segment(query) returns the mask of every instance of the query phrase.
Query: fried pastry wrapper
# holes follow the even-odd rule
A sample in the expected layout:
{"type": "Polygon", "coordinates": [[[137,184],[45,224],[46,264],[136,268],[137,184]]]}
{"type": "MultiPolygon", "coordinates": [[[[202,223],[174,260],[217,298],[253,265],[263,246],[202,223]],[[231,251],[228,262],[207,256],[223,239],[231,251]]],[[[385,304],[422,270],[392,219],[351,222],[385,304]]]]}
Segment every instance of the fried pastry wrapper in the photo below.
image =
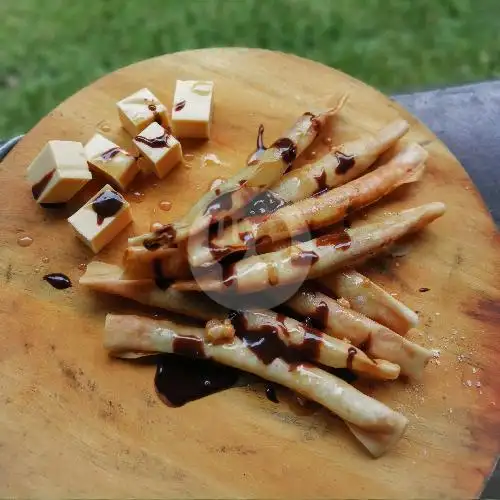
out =
{"type": "Polygon", "coordinates": [[[268,310],[240,311],[240,320],[245,322],[245,326],[251,330],[267,329],[273,332],[286,344],[303,350],[306,358],[326,366],[337,368],[347,368],[360,375],[367,377],[384,380],[394,380],[399,376],[400,370],[399,365],[383,360],[374,360],[367,356],[363,351],[344,341],[326,334],[318,329],[314,329],[292,318],[268,310]]]}
{"type": "Polygon", "coordinates": [[[214,345],[205,340],[203,328],[187,328],[170,321],[161,321],[135,316],[107,315],[105,329],[104,344],[112,356],[127,356],[128,352],[154,353],[159,352],[189,355],[196,352],[196,357],[204,356],[222,364],[245,371],[286,387],[309,399],[322,405],[345,421],[353,433],[372,455],[377,457],[383,454],[401,438],[409,421],[402,415],[376,400],[364,394],[339,378],[321,369],[306,363],[291,364],[279,357],[265,364],[247,342],[235,336],[230,343],[214,345]],[[176,345],[192,344],[195,349],[177,349],[176,345]]]}
{"type": "Polygon", "coordinates": [[[354,310],[343,307],[334,299],[316,290],[313,284],[304,286],[284,304],[290,309],[302,316],[311,318],[315,327],[329,335],[352,342],[352,344],[361,348],[371,357],[389,361],[400,366],[401,373],[415,380],[421,379],[424,369],[433,355],[432,351],[408,340],[382,325],[359,313],[354,310]]]}
{"type": "Polygon", "coordinates": [[[418,315],[412,310],[368,278],[353,269],[348,269],[319,278],[320,283],[331,290],[338,297],[342,297],[348,300],[352,309],[366,316],[403,336],[411,329],[417,327],[419,322],[418,315]]]}
{"type": "Polygon", "coordinates": [[[79,280],[80,284],[93,290],[123,297],[133,300],[145,305],[164,309],[193,318],[204,320],[215,318],[223,319],[227,314],[227,310],[212,300],[204,294],[179,292],[171,287],[164,290],[158,287],[152,279],[125,279],[121,267],[94,260],[88,265],[86,271],[79,280]]]}
{"type": "Polygon", "coordinates": [[[139,246],[135,247],[128,247],[125,251],[123,261],[124,273],[124,277],[132,279],[149,278],[156,278],[160,276],[164,278],[175,279],[188,279],[192,276],[186,252],[183,248],[164,248],[154,251],[150,251],[142,247],[139,246]]]}
{"type": "Polygon", "coordinates": [[[319,187],[317,182],[321,179],[322,189],[330,189],[346,183],[362,175],[375,161],[380,155],[396,143],[409,130],[409,125],[404,119],[398,119],[384,127],[374,135],[368,134],[362,136],[357,139],[335,147],[318,161],[293,170],[285,175],[274,185],[270,189],[277,198],[281,199],[286,203],[292,203],[309,197],[316,193],[319,187]]]}
{"type": "Polygon", "coordinates": [[[318,230],[332,225],[344,219],[347,214],[372,204],[402,185],[419,180],[424,170],[424,163],[429,155],[419,144],[414,143],[407,146],[386,164],[371,172],[344,185],[314,197],[286,206],[267,216],[246,218],[224,229],[221,235],[210,238],[206,245],[199,238],[206,238],[208,234],[200,234],[198,238],[189,239],[188,252],[190,264],[195,267],[210,266],[220,258],[238,251],[245,251],[252,245],[264,242],[266,245],[310,231],[318,230]]]}
{"type": "Polygon", "coordinates": [[[170,246],[179,242],[238,211],[260,192],[276,182],[291,165],[294,160],[312,143],[327,120],[341,109],[347,97],[343,96],[336,107],[316,114],[309,112],[303,114],[296,122],[294,126],[253,161],[247,164],[243,169],[220,185],[217,189],[208,191],[192,208],[183,218],[153,232],[129,239],[129,245],[142,245],[151,250],[164,246],[170,246]]]}
{"type": "Polygon", "coordinates": [[[358,226],[335,233],[324,235],[312,240],[296,244],[274,252],[249,257],[239,261],[222,270],[201,276],[196,280],[174,282],[172,287],[179,290],[225,291],[243,293],[256,292],[273,286],[290,284],[313,278],[318,278],[339,269],[350,266],[375,255],[403,236],[423,228],[445,212],[445,204],[438,202],[434,202],[386,216],[383,220],[358,226]]]}

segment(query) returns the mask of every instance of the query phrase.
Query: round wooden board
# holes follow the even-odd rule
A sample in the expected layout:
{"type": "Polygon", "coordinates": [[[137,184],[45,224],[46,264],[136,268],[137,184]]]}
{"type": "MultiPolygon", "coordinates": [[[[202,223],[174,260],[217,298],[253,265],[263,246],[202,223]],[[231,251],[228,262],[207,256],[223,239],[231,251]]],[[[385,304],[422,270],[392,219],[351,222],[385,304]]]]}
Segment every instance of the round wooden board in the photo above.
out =
{"type": "Polygon", "coordinates": [[[0,438],[0,497],[186,497],[471,498],[479,493],[499,450],[499,380],[496,370],[500,349],[497,334],[500,326],[498,234],[485,206],[461,165],[428,129],[389,99],[354,78],[314,62],[279,53],[244,49],[212,49],[167,55],[136,64],[108,75],[71,97],[42,120],[0,165],[0,313],[2,350],[0,356],[0,400],[2,407],[0,438]],[[173,410],[158,401],[153,389],[153,367],[109,360],[100,344],[105,313],[138,310],[131,302],[93,294],[77,285],[80,265],[94,257],[74,236],[65,219],[100,186],[96,181],[61,211],[43,209],[33,203],[24,170],[48,139],[87,141],[97,129],[132,150],[131,139],[120,129],[114,103],[145,85],[170,107],[176,79],[213,79],[216,87],[213,138],[207,143],[182,143],[189,160],[161,182],[151,177],[138,180],[134,189],[145,194],[143,203],[131,202],[136,224],[97,258],[117,262],[129,234],[144,232],[153,221],[167,222],[183,214],[216,177],[227,177],[240,168],[254,147],[258,124],[265,123],[267,143],[272,141],[305,110],[333,103],[346,91],[350,99],[329,132],[337,144],[361,131],[373,131],[399,116],[411,121],[411,131],[406,139],[423,142],[431,153],[424,180],[397,193],[368,211],[372,214],[439,200],[448,203],[448,213],[412,240],[410,254],[369,267],[371,277],[421,313],[423,335],[413,340],[441,351],[441,358],[429,366],[422,384],[377,384],[370,393],[410,417],[410,426],[404,439],[383,458],[372,460],[337,419],[326,412],[297,417],[285,404],[275,405],[264,398],[261,389],[233,389],[173,410]],[[76,285],[65,291],[54,290],[41,278],[46,272],[66,272],[76,285]],[[34,237],[33,245],[23,249],[15,243],[20,234],[34,237]],[[171,212],[156,210],[160,199],[173,202],[171,212]],[[427,293],[418,293],[420,287],[431,288],[427,293]]]}

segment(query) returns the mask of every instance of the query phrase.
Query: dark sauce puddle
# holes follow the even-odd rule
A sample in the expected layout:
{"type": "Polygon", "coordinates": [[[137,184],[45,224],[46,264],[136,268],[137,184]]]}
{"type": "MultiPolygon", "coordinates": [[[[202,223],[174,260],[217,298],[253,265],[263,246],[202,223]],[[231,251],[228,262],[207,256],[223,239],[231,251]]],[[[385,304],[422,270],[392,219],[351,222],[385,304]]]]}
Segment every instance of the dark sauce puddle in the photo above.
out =
{"type": "MultiPolygon", "coordinates": [[[[253,384],[264,384],[265,396],[274,403],[279,402],[276,392],[276,384],[268,382],[240,370],[225,366],[207,358],[202,341],[195,337],[176,337],[173,346],[174,354],[163,354],[156,357],[155,388],[161,400],[171,407],[177,407],[232,387],[253,384]]],[[[246,319],[242,313],[235,311],[231,314],[231,320],[235,328],[237,337],[266,365],[279,358],[289,363],[291,370],[307,363],[306,359],[317,359],[320,346],[321,332],[307,326],[305,340],[297,346],[288,346],[279,338],[276,325],[264,325],[249,331],[246,319]]],[[[329,372],[351,383],[356,378],[350,371],[326,368],[329,372]]],[[[349,353],[351,364],[354,354],[349,353]]],[[[280,322],[280,314],[275,318],[280,322]]]]}

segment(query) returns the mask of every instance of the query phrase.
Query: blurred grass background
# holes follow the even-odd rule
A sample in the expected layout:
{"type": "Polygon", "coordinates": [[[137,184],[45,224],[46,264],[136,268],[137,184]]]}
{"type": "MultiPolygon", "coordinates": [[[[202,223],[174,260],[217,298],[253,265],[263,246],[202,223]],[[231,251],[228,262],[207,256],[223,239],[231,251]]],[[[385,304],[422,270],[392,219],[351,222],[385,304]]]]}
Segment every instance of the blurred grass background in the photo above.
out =
{"type": "Polygon", "coordinates": [[[343,70],[387,92],[403,91],[500,77],[500,0],[141,0],[0,0],[0,138],[26,131],[59,102],[103,74],[138,60],[179,50],[211,46],[239,46],[260,47],[291,52],[320,61],[343,70]]]}

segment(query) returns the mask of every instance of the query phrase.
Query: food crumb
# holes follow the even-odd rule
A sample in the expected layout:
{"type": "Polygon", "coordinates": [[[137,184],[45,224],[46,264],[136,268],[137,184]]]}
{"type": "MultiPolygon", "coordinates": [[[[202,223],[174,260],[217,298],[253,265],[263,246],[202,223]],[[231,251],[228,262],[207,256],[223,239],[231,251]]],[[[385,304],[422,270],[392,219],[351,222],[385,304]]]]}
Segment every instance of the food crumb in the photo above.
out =
{"type": "Polygon", "coordinates": [[[476,383],[476,387],[479,388],[480,388],[482,384],[480,383],[482,382],[478,381],[476,383]]]}
{"type": "Polygon", "coordinates": [[[423,292],[422,293],[430,291],[430,288],[426,287],[421,287],[420,289],[419,287],[419,292],[423,292]]]}
{"type": "Polygon", "coordinates": [[[477,373],[478,369],[474,367],[473,369],[472,367],[472,372],[473,374],[477,373]]]}
{"type": "Polygon", "coordinates": [[[440,313],[438,312],[435,313],[436,316],[440,316],[440,313]]]}
{"type": "Polygon", "coordinates": [[[350,310],[351,306],[350,302],[346,299],[342,297],[341,296],[338,300],[337,298],[337,303],[341,306],[350,310]]]}
{"type": "Polygon", "coordinates": [[[432,357],[435,358],[435,359],[440,357],[440,350],[438,349],[434,349],[430,352],[432,352],[432,357]]]}
{"type": "Polygon", "coordinates": [[[235,330],[230,320],[226,318],[226,319],[222,321],[214,319],[210,320],[206,323],[205,330],[207,340],[212,343],[217,344],[232,341],[235,335],[235,330]]]}
{"type": "Polygon", "coordinates": [[[472,387],[472,381],[470,380],[468,380],[465,382],[466,386],[471,387],[472,387]]]}

